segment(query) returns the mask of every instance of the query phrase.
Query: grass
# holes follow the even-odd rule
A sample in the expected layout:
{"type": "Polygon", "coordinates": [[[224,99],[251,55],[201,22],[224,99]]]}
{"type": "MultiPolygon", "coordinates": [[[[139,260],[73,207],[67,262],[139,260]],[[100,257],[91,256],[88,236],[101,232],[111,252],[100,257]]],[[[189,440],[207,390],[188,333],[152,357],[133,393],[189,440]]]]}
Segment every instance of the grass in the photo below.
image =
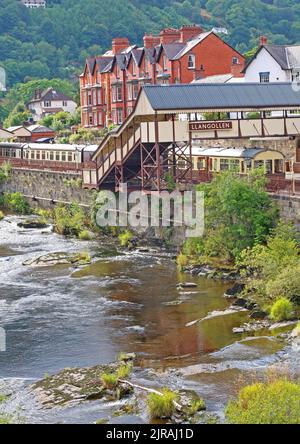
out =
{"type": "Polygon", "coordinates": [[[185,266],[186,267],[188,264],[188,258],[185,254],[181,253],[177,256],[176,262],[178,267],[181,272],[185,266]]]}
{"type": "Polygon", "coordinates": [[[225,411],[227,422],[234,424],[300,424],[300,385],[285,379],[279,379],[269,382],[261,383],[257,383],[244,387],[240,392],[237,399],[229,402],[225,411]]]}
{"type": "Polygon", "coordinates": [[[132,370],[132,365],[130,364],[124,364],[120,366],[117,372],[117,375],[118,379],[123,379],[127,378],[130,374],[132,370]]]}
{"type": "Polygon", "coordinates": [[[174,401],[177,401],[178,395],[167,388],[164,388],[161,395],[154,393],[150,393],[147,398],[147,404],[150,416],[154,419],[163,418],[170,418],[175,412],[175,408],[174,401]]]}
{"type": "Polygon", "coordinates": [[[293,304],[286,298],[279,298],[273,305],[271,309],[270,318],[274,321],[278,322],[288,320],[292,318],[293,316],[293,304]]]}
{"type": "Polygon", "coordinates": [[[92,236],[90,232],[87,230],[83,230],[79,233],[78,238],[83,241],[88,241],[92,240],[92,236]]]}
{"type": "Polygon", "coordinates": [[[108,389],[114,389],[117,387],[118,383],[118,378],[117,374],[111,373],[103,373],[101,377],[102,382],[105,388],[108,389]]]}
{"type": "Polygon", "coordinates": [[[12,424],[12,417],[9,415],[0,415],[0,425],[11,424],[12,424]]]}
{"type": "Polygon", "coordinates": [[[119,235],[119,240],[121,247],[127,248],[128,247],[131,245],[131,240],[132,242],[133,235],[129,230],[125,230],[124,232],[119,235]]]}
{"type": "Polygon", "coordinates": [[[191,403],[191,405],[189,409],[189,413],[190,415],[194,415],[198,412],[200,411],[204,411],[206,410],[206,406],[205,401],[201,398],[197,399],[194,399],[191,403]]]}

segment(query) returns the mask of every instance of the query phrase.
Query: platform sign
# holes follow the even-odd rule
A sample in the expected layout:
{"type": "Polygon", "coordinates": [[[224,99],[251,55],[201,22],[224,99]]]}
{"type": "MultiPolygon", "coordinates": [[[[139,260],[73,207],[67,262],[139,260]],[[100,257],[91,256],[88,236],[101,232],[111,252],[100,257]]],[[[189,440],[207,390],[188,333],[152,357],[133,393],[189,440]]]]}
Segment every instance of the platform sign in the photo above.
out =
{"type": "Polygon", "coordinates": [[[227,130],[231,130],[233,129],[233,125],[231,121],[211,121],[213,122],[205,121],[197,121],[199,122],[193,121],[195,122],[189,122],[189,131],[192,132],[210,131],[223,130],[221,131],[227,130]]]}

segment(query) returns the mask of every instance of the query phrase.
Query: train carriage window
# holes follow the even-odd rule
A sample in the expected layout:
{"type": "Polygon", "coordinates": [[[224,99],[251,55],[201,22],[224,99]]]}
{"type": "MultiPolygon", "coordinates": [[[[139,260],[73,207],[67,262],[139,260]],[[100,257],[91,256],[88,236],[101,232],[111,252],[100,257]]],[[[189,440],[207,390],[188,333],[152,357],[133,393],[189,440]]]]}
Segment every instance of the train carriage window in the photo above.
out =
{"type": "Polygon", "coordinates": [[[73,161],[76,162],[77,158],[76,154],[73,154],[73,161]]]}
{"type": "Polygon", "coordinates": [[[197,168],[198,170],[202,170],[205,169],[205,159],[200,157],[198,157],[197,164],[197,168]]]}
{"type": "Polygon", "coordinates": [[[64,163],[66,160],[66,152],[62,152],[62,156],[61,159],[64,163]]]}
{"type": "Polygon", "coordinates": [[[238,172],[240,172],[240,161],[237,159],[231,159],[229,163],[229,166],[230,170],[238,172]]]}
{"type": "Polygon", "coordinates": [[[60,161],[60,152],[56,152],[55,156],[55,160],[58,161],[60,161]]]}
{"type": "Polygon", "coordinates": [[[41,156],[40,155],[40,151],[37,151],[36,154],[36,159],[39,160],[40,160],[41,156]]]}
{"type": "Polygon", "coordinates": [[[35,152],[33,151],[31,151],[30,156],[31,159],[35,159],[35,152]]]}
{"type": "Polygon", "coordinates": [[[54,159],[54,155],[53,151],[50,151],[49,153],[49,157],[50,161],[53,161],[54,159]]]}
{"type": "Polygon", "coordinates": [[[265,170],[266,174],[272,174],[272,160],[266,160],[265,163],[265,170]]]}
{"type": "Polygon", "coordinates": [[[220,171],[225,171],[229,169],[229,160],[227,159],[220,159],[220,171]]]}
{"type": "Polygon", "coordinates": [[[42,160],[46,160],[46,152],[44,151],[42,151],[42,160]]]}
{"type": "Polygon", "coordinates": [[[264,162],[263,160],[259,160],[254,162],[254,167],[256,168],[260,168],[264,167],[264,162]]]}
{"type": "Polygon", "coordinates": [[[68,162],[72,162],[72,153],[68,153],[68,162]]]}

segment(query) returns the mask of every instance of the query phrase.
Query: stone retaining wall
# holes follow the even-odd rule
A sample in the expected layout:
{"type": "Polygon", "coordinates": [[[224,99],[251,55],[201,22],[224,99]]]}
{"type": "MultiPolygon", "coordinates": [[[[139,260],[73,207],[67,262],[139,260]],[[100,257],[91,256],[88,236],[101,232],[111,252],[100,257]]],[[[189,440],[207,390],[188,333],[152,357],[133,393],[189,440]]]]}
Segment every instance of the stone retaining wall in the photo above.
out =
{"type": "Polygon", "coordinates": [[[70,203],[75,201],[84,206],[89,206],[91,202],[93,193],[88,190],[82,189],[80,185],[69,185],[65,182],[72,179],[76,180],[81,179],[81,175],[71,173],[71,174],[59,172],[34,170],[13,169],[11,180],[5,183],[0,185],[0,192],[19,192],[21,193],[30,200],[30,204],[34,204],[35,201],[37,205],[47,208],[53,206],[53,201],[59,203],[59,202],[70,203]],[[35,200],[31,199],[35,196],[35,200]]]}
{"type": "Polygon", "coordinates": [[[283,220],[288,221],[286,222],[290,221],[294,222],[299,230],[300,232],[300,196],[293,196],[275,195],[276,194],[272,195],[273,199],[275,199],[279,206],[280,210],[280,214],[283,220]]]}

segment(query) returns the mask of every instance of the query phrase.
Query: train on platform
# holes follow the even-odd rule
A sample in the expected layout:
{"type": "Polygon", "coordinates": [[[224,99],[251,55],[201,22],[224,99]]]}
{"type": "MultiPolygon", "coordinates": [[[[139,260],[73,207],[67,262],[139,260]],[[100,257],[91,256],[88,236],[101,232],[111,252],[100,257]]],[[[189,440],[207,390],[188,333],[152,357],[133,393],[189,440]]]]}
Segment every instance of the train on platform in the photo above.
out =
{"type": "Polygon", "coordinates": [[[65,144],[33,143],[18,143],[0,142],[0,163],[9,162],[14,166],[28,167],[45,169],[46,168],[62,171],[75,170],[82,170],[85,164],[90,163],[93,155],[99,145],[75,145],[65,144]]]}

